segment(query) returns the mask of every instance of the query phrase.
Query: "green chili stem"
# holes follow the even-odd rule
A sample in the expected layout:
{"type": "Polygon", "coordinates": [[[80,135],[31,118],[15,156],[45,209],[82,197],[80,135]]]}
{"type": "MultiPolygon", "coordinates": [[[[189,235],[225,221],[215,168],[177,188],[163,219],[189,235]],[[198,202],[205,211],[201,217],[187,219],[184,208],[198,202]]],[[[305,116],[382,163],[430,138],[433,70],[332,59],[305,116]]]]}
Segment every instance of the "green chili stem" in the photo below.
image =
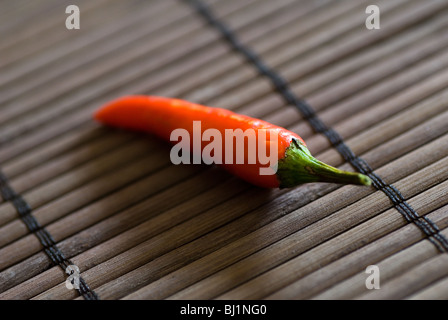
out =
{"type": "Polygon", "coordinates": [[[307,148],[294,138],[290,145],[286,151],[285,158],[279,161],[277,173],[280,183],[280,188],[293,187],[300,184],[311,182],[327,182],[343,184],[353,184],[370,186],[371,182],[370,178],[365,175],[359,173],[343,171],[326,164],[318,160],[312,156],[307,148]]]}

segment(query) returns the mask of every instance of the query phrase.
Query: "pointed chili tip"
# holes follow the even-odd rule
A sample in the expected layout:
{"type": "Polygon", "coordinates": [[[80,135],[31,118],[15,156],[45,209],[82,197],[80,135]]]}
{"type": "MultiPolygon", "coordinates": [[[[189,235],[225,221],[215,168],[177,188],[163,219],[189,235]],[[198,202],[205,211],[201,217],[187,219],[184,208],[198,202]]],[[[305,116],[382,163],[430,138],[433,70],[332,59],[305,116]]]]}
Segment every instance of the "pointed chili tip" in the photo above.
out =
{"type": "Polygon", "coordinates": [[[97,110],[93,113],[93,119],[97,121],[102,122],[104,112],[104,108],[101,108],[97,110]]]}
{"type": "Polygon", "coordinates": [[[107,103],[98,108],[93,114],[93,119],[99,122],[105,122],[105,121],[110,113],[110,106],[112,103],[110,102],[108,103],[107,103]]]}
{"type": "Polygon", "coordinates": [[[120,126],[120,119],[124,119],[128,112],[126,112],[124,106],[129,105],[133,105],[127,101],[131,99],[127,97],[122,97],[117,99],[107,102],[98,108],[93,114],[93,119],[103,124],[110,125],[120,126]]]}
{"type": "Polygon", "coordinates": [[[138,119],[147,105],[148,101],[151,97],[142,95],[129,95],[117,98],[111,101],[107,102],[100,107],[93,113],[93,117],[95,120],[105,124],[117,126],[121,127],[126,126],[129,122],[133,123],[134,119],[138,119]]]}

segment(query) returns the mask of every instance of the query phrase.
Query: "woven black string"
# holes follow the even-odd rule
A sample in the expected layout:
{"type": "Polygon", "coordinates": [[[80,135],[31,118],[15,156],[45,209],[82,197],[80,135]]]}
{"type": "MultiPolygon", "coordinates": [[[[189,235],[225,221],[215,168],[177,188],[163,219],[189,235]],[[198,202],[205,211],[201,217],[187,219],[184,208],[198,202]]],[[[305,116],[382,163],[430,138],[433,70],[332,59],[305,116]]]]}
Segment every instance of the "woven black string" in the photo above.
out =
{"type": "MultiPolygon", "coordinates": [[[[58,265],[63,269],[64,273],[70,265],[74,265],[75,264],[64,256],[57,246],[55,241],[49,232],[39,224],[35,217],[32,215],[32,211],[28,203],[24,200],[22,196],[14,191],[10,185],[5,175],[0,170],[0,193],[3,199],[12,203],[16,209],[21,219],[27,227],[29,231],[37,237],[43,247],[43,250],[51,260],[54,265],[58,265]]],[[[78,293],[87,300],[97,300],[99,299],[96,293],[90,288],[82,277],[79,277],[79,289],[77,289],[78,293]]],[[[69,276],[73,273],[67,273],[69,276]]]]}
{"type": "Polygon", "coordinates": [[[248,62],[254,65],[260,75],[269,78],[275,88],[287,103],[296,107],[310,124],[316,132],[324,135],[343,157],[349,163],[360,172],[370,177],[375,188],[382,191],[388,196],[399,213],[403,215],[406,220],[413,223],[422,230],[427,237],[436,247],[440,252],[448,252],[448,241],[443,235],[439,233],[439,229],[435,223],[426,217],[420,217],[414,209],[405,200],[401,193],[392,185],[388,184],[375,173],[365,160],[355,155],[351,149],[345,144],[341,136],[334,130],[326,126],[324,122],[319,118],[312,107],[305,101],[299,98],[292,92],[288,83],[276,72],[265,64],[259,56],[249,48],[241,43],[234,32],[221,21],[217,19],[208,6],[197,0],[185,0],[212,26],[219,31],[222,36],[231,46],[236,51],[244,56],[248,62]]]}

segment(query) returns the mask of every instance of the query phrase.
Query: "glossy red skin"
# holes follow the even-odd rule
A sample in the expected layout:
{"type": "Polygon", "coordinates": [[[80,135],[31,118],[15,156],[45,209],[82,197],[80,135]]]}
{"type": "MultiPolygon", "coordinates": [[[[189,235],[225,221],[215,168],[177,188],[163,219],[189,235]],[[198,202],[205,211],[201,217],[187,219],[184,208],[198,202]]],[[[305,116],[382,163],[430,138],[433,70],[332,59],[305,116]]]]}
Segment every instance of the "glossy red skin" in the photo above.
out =
{"type": "MultiPolygon", "coordinates": [[[[127,96],[113,101],[100,108],[94,115],[95,119],[107,125],[122,128],[150,133],[170,142],[170,137],[173,130],[180,128],[187,130],[193,138],[193,121],[201,121],[201,134],[208,129],[218,129],[224,138],[225,129],[240,129],[244,131],[250,129],[258,130],[265,129],[269,132],[276,131],[278,135],[278,144],[275,148],[277,151],[279,160],[285,158],[285,152],[293,138],[298,140],[305,145],[303,139],[293,132],[265,121],[238,114],[226,109],[203,106],[182,100],[155,96],[127,96]]],[[[260,187],[271,188],[278,188],[280,184],[277,175],[260,175],[259,169],[266,166],[259,163],[248,165],[246,160],[244,164],[221,164],[224,168],[234,175],[260,187]]],[[[201,148],[208,144],[210,142],[203,142],[201,148]]]]}

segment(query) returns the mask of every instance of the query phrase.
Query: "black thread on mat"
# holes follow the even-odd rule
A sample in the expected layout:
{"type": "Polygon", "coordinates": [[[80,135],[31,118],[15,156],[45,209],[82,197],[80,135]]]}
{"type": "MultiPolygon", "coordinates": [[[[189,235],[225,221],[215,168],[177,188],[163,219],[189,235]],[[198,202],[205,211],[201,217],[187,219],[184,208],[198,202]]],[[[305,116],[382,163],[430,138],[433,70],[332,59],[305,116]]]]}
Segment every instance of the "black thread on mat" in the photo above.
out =
{"type": "Polygon", "coordinates": [[[345,144],[341,136],[334,130],[326,125],[317,115],[312,107],[305,101],[299,98],[292,92],[288,83],[276,72],[265,64],[258,55],[240,42],[235,33],[222,22],[216,18],[209,8],[203,2],[196,0],[184,0],[194,7],[199,14],[212,26],[220,32],[222,36],[231,46],[236,51],[244,56],[246,60],[255,66],[260,75],[269,78],[277,92],[279,92],[286,102],[296,107],[317,133],[323,134],[344,158],[348,162],[361,173],[370,177],[375,188],[384,192],[390,199],[395,207],[404,217],[408,222],[414,223],[441,252],[448,252],[448,241],[443,235],[439,233],[439,229],[435,223],[426,217],[420,217],[417,213],[405,200],[401,193],[392,185],[385,183],[372,169],[365,160],[355,155],[351,149],[345,144]]]}
{"type": "MultiPolygon", "coordinates": [[[[69,276],[74,273],[72,269],[70,273],[66,271],[69,266],[75,264],[68,259],[67,259],[57,246],[55,241],[49,232],[39,224],[35,217],[32,214],[32,210],[27,202],[23,198],[21,195],[16,193],[9,184],[8,180],[1,170],[0,172],[0,193],[3,199],[12,203],[16,209],[21,219],[31,233],[35,234],[43,247],[43,250],[51,260],[54,265],[59,265],[69,276]]],[[[82,277],[79,277],[79,289],[77,289],[78,293],[87,300],[98,300],[99,298],[95,292],[90,288],[82,277]]]]}

